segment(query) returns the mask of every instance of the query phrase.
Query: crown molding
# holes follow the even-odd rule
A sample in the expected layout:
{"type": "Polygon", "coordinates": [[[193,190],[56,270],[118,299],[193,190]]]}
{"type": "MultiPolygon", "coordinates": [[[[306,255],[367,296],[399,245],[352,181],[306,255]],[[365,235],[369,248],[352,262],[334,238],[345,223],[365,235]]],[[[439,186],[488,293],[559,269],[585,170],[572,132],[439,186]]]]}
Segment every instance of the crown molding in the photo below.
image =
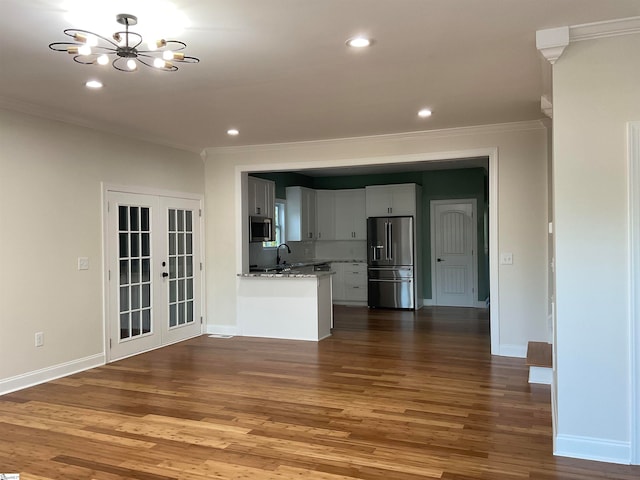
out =
{"type": "Polygon", "coordinates": [[[0,108],[46,119],[60,122],[101,132],[128,138],[152,144],[195,153],[200,153],[202,149],[187,145],[170,143],[158,136],[135,133],[112,124],[91,121],[81,117],[63,112],[55,111],[53,109],[16,99],[0,96],[0,108]]]}
{"type": "Polygon", "coordinates": [[[569,27],[565,26],[551,29],[540,30],[536,32],[536,47],[545,58],[548,61],[553,65],[562,54],[567,46],[569,45],[570,40],[569,27]]]}
{"type": "Polygon", "coordinates": [[[522,131],[547,129],[542,119],[525,121],[452,128],[367,136],[338,138],[333,139],[283,143],[261,144],[225,147],[209,147],[204,149],[205,158],[208,154],[231,154],[289,150],[293,148],[316,148],[362,144],[400,142],[471,135],[481,135],[498,134],[522,131]]]}
{"type": "Polygon", "coordinates": [[[569,29],[570,42],[575,42],[608,37],[640,33],[640,16],[620,19],[570,26],[569,29]]]}
{"type": "Polygon", "coordinates": [[[545,58],[553,65],[563,53],[566,47],[571,43],[580,41],[624,35],[640,33],[640,16],[625,18],[591,23],[540,30],[536,32],[536,47],[545,58]]]}

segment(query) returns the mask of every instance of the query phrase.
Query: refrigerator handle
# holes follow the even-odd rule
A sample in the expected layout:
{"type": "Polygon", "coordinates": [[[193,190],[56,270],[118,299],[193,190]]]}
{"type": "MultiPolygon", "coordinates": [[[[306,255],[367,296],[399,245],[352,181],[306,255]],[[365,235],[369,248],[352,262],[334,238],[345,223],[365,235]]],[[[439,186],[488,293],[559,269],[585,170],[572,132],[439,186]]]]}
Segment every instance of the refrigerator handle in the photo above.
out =
{"type": "Polygon", "coordinates": [[[388,258],[389,260],[393,260],[393,249],[392,251],[393,243],[392,241],[393,237],[393,233],[392,228],[393,224],[390,222],[388,225],[388,236],[387,240],[388,258]]]}
{"type": "Polygon", "coordinates": [[[389,229],[389,223],[385,221],[385,238],[384,242],[385,252],[385,260],[389,260],[389,248],[388,241],[389,237],[388,233],[389,229]]]}

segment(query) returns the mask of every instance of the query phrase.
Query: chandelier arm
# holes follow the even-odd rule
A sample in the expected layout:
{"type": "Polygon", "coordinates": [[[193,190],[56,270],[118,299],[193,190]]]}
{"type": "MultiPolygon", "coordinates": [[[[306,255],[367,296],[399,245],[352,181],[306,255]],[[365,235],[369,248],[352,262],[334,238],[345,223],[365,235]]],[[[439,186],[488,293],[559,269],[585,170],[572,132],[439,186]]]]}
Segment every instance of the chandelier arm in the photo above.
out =
{"type": "MultiPolygon", "coordinates": [[[[127,68],[122,68],[118,65],[119,61],[123,61],[126,59],[122,57],[117,57],[113,60],[112,65],[115,69],[126,73],[130,73],[135,71],[136,70],[131,70],[127,68]]],[[[126,66],[126,61],[125,64],[126,66]]]]}
{"type": "MultiPolygon", "coordinates": [[[[67,46],[76,47],[80,44],[69,42],[56,42],[49,44],[49,48],[55,51],[63,52],[67,52],[67,46]]],[[[94,51],[90,55],[99,54],[116,54],[118,49],[97,45],[97,46],[90,47],[98,52],[94,51]]]]}
{"type": "MultiPolygon", "coordinates": [[[[139,46],[143,42],[143,38],[140,34],[126,30],[124,31],[119,31],[114,33],[114,35],[120,35],[127,39],[126,44],[127,47],[131,48],[135,48],[139,46]],[[129,45],[128,38],[131,38],[129,37],[133,36],[137,37],[137,43],[134,45],[129,45]]],[[[113,44],[117,47],[120,46],[117,44],[113,44]]]]}
{"type": "MultiPolygon", "coordinates": [[[[118,44],[108,38],[90,31],[79,29],[64,29],[63,33],[73,38],[76,33],[80,33],[90,35],[100,39],[112,45],[116,48],[118,47],[118,44]]],[[[82,42],[78,42],[78,44],[83,44],[82,42]]]]}
{"type": "Polygon", "coordinates": [[[169,68],[158,68],[154,65],[151,63],[147,63],[147,58],[154,59],[160,57],[154,57],[150,55],[140,54],[139,54],[137,58],[138,61],[144,65],[155,70],[168,71],[177,71],[178,67],[172,64],[169,68]]]}

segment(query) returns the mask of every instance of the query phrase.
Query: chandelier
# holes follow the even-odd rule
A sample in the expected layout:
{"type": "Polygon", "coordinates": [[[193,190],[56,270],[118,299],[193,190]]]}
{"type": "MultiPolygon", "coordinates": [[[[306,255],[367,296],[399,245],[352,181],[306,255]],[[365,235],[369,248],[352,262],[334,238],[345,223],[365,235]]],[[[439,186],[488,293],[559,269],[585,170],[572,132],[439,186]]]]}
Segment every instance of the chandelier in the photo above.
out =
{"type": "Polygon", "coordinates": [[[106,65],[110,62],[115,69],[125,72],[136,71],[139,63],[152,68],[165,71],[175,71],[179,69],[174,63],[199,63],[198,57],[187,56],[182,52],[187,46],[182,41],[161,39],[148,43],[146,49],[139,48],[144,41],[140,34],[129,31],[129,27],[137,24],[137,17],[130,14],[117,14],[116,21],[124,26],[126,30],[115,32],[110,39],[86,30],[74,29],[65,29],[63,33],[73,38],[74,42],[55,42],[48,45],[50,49],[74,55],[73,60],[78,63],[88,65],[95,64],[106,65]]]}

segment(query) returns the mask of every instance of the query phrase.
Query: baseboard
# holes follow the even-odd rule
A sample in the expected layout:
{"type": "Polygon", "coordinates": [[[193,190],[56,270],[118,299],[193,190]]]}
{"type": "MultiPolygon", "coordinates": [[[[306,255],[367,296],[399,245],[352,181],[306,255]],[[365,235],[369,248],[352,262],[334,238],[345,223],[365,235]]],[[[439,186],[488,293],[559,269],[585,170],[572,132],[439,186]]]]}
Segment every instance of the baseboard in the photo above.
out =
{"type": "MultiPolygon", "coordinates": [[[[476,301],[475,306],[474,304],[472,308],[480,308],[484,309],[488,308],[486,301],[476,301]]],[[[435,306],[435,300],[433,299],[423,299],[423,306],[435,306]]]]}
{"type": "Polygon", "coordinates": [[[552,368],[533,366],[529,366],[529,383],[540,384],[551,385],[553,376],[553,372],[552,368]]]}
{"type": "Polygon", "coordinates": [[[235,325],[215,325],[217,324],[212,325],[206,324],[206,334],[212,334],[229,335],[236,336],[240,335],[240,329],[235,325]]]}
{"type": "Polygon", "coordinates": [[[526,358],[527,345],[522,345],[500,344],[498,355],[500,356],[522,358],[526,358]]]}
{"type": "Polygon", "coordinates": [[[622,442],[606,440],[596,438],[558,434],[555,439],[555,446],[554,455],[589,460],[621,464],[630,464],[631,452],[631,446],[629,442],[622,442]]]}
{"type": "Polygon", "coordinates": [[[57,365],[0,380],[0,395],[2,395],[33,386],[83,371],[100,366],[105,365],[106,359],[104,353],[98,354],[57,365]]]}

